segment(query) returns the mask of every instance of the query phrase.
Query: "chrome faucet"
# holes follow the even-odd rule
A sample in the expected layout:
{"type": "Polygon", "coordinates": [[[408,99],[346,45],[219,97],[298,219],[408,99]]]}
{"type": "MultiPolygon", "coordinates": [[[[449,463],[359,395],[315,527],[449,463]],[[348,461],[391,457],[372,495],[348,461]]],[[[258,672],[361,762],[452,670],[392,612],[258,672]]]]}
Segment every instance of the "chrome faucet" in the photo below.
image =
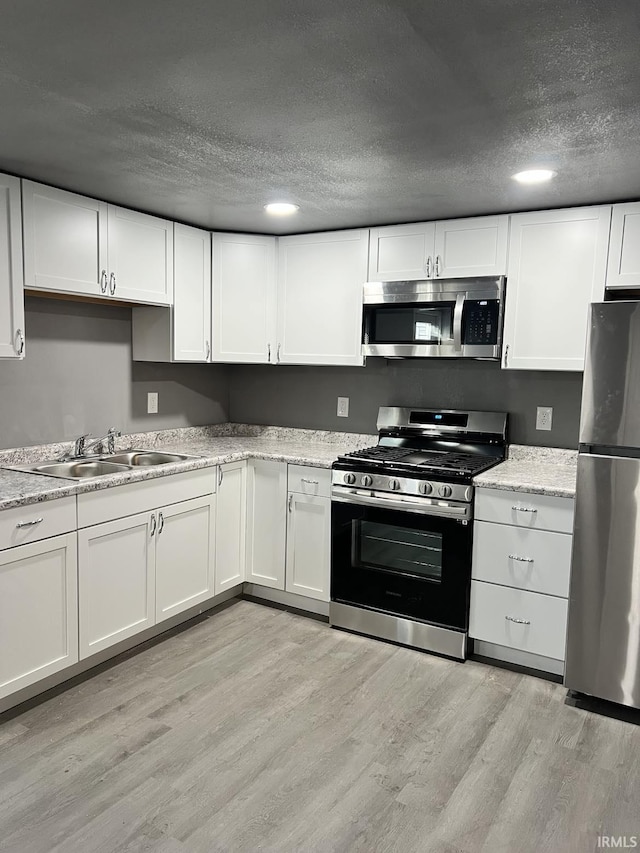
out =
{"type": "Polygon", "coordinates": [[[85,457],[91,449],[95,449],[97,454],[104,452],[104,443],[107,442],[107,452],[111,455],[115,453],[115,438],[121,436],[121,431],[114,427],[110,427],[106,435],[87,443],[88,439],[92,438],[92,434],[90,433],[79,436],[74,442],[73,449],[63,454],[60,461],[65,461],[85,457]]]}

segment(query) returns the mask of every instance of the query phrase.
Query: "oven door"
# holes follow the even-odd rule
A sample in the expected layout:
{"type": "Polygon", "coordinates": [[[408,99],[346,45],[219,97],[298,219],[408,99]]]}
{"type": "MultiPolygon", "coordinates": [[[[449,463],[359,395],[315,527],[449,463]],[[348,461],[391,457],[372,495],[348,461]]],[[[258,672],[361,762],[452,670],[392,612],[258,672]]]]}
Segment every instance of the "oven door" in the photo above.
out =
{"type": "Polygon", "coordinates": [[[369,608],[463,631],[467,631],[471,569],[472,523],[469,519],[443,517],[409,509],[399,509],[353,503],[333,499],[332,507],[331,601],[369,608]]]}

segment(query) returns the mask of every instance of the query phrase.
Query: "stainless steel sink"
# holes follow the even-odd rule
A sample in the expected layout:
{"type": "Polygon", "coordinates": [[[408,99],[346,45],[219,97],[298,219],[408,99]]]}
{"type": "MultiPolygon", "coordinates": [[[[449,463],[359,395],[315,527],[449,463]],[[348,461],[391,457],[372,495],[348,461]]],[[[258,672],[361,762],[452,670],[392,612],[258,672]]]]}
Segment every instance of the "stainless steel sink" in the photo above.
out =
{"type": "Polygon", "coordinates": [[[113,463],[118,463],[133,467],[162,465],[186,460],[192,457],[181,454],[156,451],[134,450],[130,450],[101,458],[113,463]]]}
{"type": "Polygon", "coordinates": [[[50,476],[77,479],[91,478],[130,470],[130,466],[102,460],[73,460],[75,461],[46,463],[35,465],[28,468],[32,472],[50,476]]]}

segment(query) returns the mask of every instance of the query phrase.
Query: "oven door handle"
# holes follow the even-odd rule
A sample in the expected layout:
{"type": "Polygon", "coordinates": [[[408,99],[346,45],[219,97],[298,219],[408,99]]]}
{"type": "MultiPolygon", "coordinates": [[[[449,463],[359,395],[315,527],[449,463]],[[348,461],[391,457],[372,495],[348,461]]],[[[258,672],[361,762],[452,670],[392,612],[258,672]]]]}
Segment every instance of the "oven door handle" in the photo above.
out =
{"type": "Polygon", "coordinates": [[[363,506],[368,506],[391,510],[396,510],[418,514],[453,518],[470,519],[470,505],[435,504],[426,503],[426,499],[420,502],[408,501],[402,498],[389,497],[379,498],[366,495],[344,494],[338,494],[334,492],[331,497],[332,501],[363,506]]]}
{"type": "Polygon", "coordinates": [[[464,293],[457,293],[453,318],[453,338],[454,348],[460,352],[462,349],[462,329],[463,311],[466,294],[464,293]]]}

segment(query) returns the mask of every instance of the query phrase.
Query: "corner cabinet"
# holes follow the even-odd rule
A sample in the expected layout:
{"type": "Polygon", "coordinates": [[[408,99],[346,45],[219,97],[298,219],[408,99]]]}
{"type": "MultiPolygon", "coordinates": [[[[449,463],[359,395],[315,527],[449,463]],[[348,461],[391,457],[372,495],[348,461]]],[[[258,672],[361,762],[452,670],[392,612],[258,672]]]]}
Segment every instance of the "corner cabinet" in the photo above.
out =
{"type": "Polygon", "coordinates": [[[244,582],[245,578],[246,507],[246,474],[247,462],[243,461],[226,463],[219,466],[218,475],[216,510],[215,565],[215,595],[244,582]]]}
{"type": "Polygon", "coordinates": [[[640,202],[613,205],[611,236],[607,274],[607,288],[615,289],[620,288],[640,288],[640,202]]]}
{"type": "Polygon", "coordinates": [[[287,464],[283,462],[256,459],[249,461],[247,466],[246,581],[280,590],[285,588],[286,523],[287,509],[287,464]]]}
{"type": "Polygon", "coordinates": [[[278,326],[276,363],[289,364],[339,365],[363,365],[362,347],[361,343],[363,286],[367,276],[369,232],[365,229],[325,233],[298,235],[278,238],[278,326]]]}
{"type": "Polygon", "coordinates": [[[214,233],[213,238],[213,361],[234,363],[276,363],[276,326],[277,302],[276,279],[276,237],[226,233],[214,233]]]}
{"type": "Polygon", "coordinates": [[[580,371],[584,368],[589,303],[603,299],[604,295],[611,212],[611,205],[516,214],[511,216],[502,363],[503,368],[514,369],[580,371]]]}
{"type": "Polygon", "coordinates": [[[165,220],[29,181],[22,181],[23,211],[25,288],[142,303],[170,305],[173,297],[173,223],[165,220]]]}
{"type": "Polygon", "coordinates": [[[24,326],[24,313],[22,243],[20,182],[18,178],[0,174],[0,195],[2,202],[0,206],[0,358],[23,358],[25,349],[24,326]]]}

